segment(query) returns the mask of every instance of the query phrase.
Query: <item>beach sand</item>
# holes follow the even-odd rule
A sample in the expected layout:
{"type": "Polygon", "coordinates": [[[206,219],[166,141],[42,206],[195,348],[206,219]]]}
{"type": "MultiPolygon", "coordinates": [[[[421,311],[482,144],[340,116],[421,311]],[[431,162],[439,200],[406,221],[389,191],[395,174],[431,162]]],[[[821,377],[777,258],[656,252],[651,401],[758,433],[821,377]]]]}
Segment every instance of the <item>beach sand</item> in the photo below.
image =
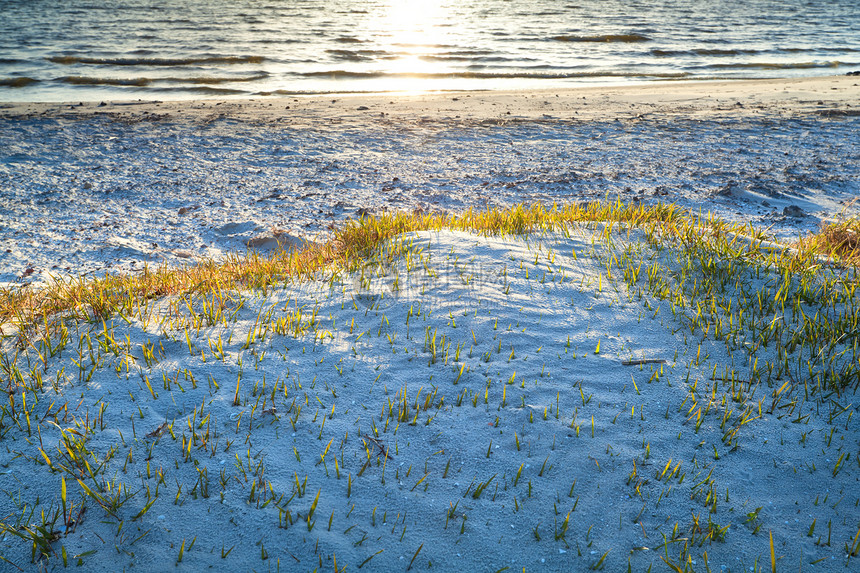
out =
{"type": "Polygon", "coordinates": [[[546,92],[352,96],[213,101],[0,105],[0,179],[4,208],[0,230],[0,283],[43,282],[53,275],[72,276],[141,270],[144,264],[178,264],[246,249],[248,241],[273,245],[276,231],[286,240],[324,239],[333,227],[364,212],[403,211],[461,212],[467,208],[619,198],[624,201],[669,202],[736,221],[748,221],[784,239],[796,239],[842,211],[860,191],[856,167],[860,161],[858,77],[838,77],[752,82],[684,82],[546,92]]]}
{"type": "MultiPolygon", "coordinates": [[[[401,238],[409,255],[346,275],[263,293],[206,293],[151,301],[108,321],[76,322],[48,348],[42,342],[19,358],[25,386],[42,380],[42,389],[11,394],[3,421],[2,506],[6,524],[36,527],[44,510],[55,533],[46,564],[59,569],[62,552],[89,571],[203,569],[312,571],[329,569],[479,571],[584,571],[593,568],[669,571],[663,560],[695,570],[740,571],[769,566],[771,534],[780,569],[849,570],[858,522],[857,409],[853,394],[804,401],[803,387],[751,384],[752,366],[743,352],[684,328],[670,303],[639,296],[609,274],[599,226],[565,233],[489,239],[462,232],[421,233],[401,238]],[[221,316],[211,310],[219,296],[228,296],[221,316]],[[63,480],[68,491],[65,509],[60,498],[63,480]]],[[[18,567],[30,568],[31,546],[6,532],[1,554],[18,567]]],[[[758,358],[773,360],[775,344],[758,358]]]]}
{"type": "MultiPolygon", "coordinates": [[[[850,392],[824,400],[804,398],[803,386],[754,385],[745,347],[689,331],[672,305],[624,284],[599,224],[521,237],[485,237],[463,232],[423,232],[400,238],[400,257],[370,261],[361,273],[328,275],[264,292],[203,293],[146,300],[105,321],[71,321],[50,341],[19,347],[13,335],[4,339],[3,383],[11,388],[0,419],[1,569],[63,569],[63,557],[90,570],[369,571],[627,571],[709,570],[738,572],[769,568],[772,538],[778,570],[849,571],[856,565],[860,467],[856,396],[850,392]]],[[[282,122],[315,134],[314,145],[343,144],[343,132],[362,138],[361,150],[338,149],[340,183],[363,173],[350,154],[374,154],[386,165],[385,130],[409,143],[457,129],[458,151],[492,137],[529,155],[517,132],[471,131],[477,124],[539,130],[541,153],[555,144],[559,122],[606,135],[609,123],[660,122],[662,135],[700,120],[707,138],[764,120],[785,139],[804,130],[823,135],[840,160],[851,152],[855,110],[860,109],[855,77],[761,82],[670,84],[531,94],[458,94],[257,101],[7,106],[1,129],[23,133],[22,155],[38,130],[87,134],[99,161],[111,161],[109,137],[144,126],[128,138],[154,146],[130,147],[116,161],[134,162],[139,152],[155,163],[160,145],[202,126],[222,130],[204,171],[226,183],[205,193],[224,191],[270,160],[246,139],[282,122]],[[219,152],[243,156],[242,168],[220,174],[219,152]]],[[[150,239],[172,223],[127,215],[131,228],[92,233],[73,271],[117,258],[109,237],[120,237],[138,262],[155,252],[150,239]]],[[[60,243],[39,245],[54,229],[29,228],[32,247],[18,246],[29,219],[23,210],[7,222],[5,272],[36,257],[70,253],[75,230],[59,231],[60,243]]],[[[235,197],[198,226],[228,238],[219,249],[236,250],[271,224],[272,207],[229,215],[235,197]]],[[[856,167],[849,166],[829,191],[766,198],[779,207],[799,203],[822,219],[835,215],[856,192],[856,167]]],[[[760,216],[747,200],[721,194],[710,206],[719,215],[760,216]]],[[[152,199],[180,222],[194,203],[179,184],[169,199],[152,199]]],[[[51,170],[81,173],[89,160],[70,146],[55,152],[75,156],[72,168],[58,155],[51,170]]],[[[118,170],[94,183],[131,189],[132,171],[118,170]]],[[[635,232],[617,239],[651,261],[640,235],[635,232]]],[[[189,167],[171,146],[162,163],[165,172],[189,167]]],[[[209,237],[189,224],[166,245],[209,237]]],[[[778,214],[789,230],[807,229],[811,218],[778,214]]],[[[95,196],[118,213],[139,200],[95,196]]],[[[3,167],[6,180],[28,176],[23,160],[3,167]]],[[[490,149],[468,170],[488,169],[496,152],[490,149]]],[[[33,186],[48,186],[51,174],[36,169],[33,186]]],[[[540,157],[519,164],[520,170],[541,169],[540,157]]],[[[84,215],[69,211],[37,216],[72,219],[84,215]]],[[[441,203],[435,208],[456,211],[472,203],[441,203]]],[[[642,202],[664,201],[666,196],[634,194],[642,202]]],[[[429,208],[410,196],[402,208],[429,208]]],[[[353,202],[333,223],[356,215],[353,202]]],[[[761,360],[773,360],[774,348],[760,352],[761,360]]],[[[145,161],[135,173],[146,181],[145,161]]]]}
{"type": "Polygon", "coordinates": [[[405,211],[461,212],[467,208],[619,198],[624,201],[665,202],[766,228],[782,239],[795,239],[843,211],[860,190],[855,164],[860,163],[858,77],[730,82],[682,82],[527,93],[480,93],[313,97],[278,99],[58,104],[10,104],[0,107],[0,178],[4,208],[0,230],[0,283],[43,282],[51,277],[141,270],[144,264],[178,264],[246,249],[247,244],[272,245],[278,232],[283,240],[324,239],[333,227],[364,212],[405,211]]]}

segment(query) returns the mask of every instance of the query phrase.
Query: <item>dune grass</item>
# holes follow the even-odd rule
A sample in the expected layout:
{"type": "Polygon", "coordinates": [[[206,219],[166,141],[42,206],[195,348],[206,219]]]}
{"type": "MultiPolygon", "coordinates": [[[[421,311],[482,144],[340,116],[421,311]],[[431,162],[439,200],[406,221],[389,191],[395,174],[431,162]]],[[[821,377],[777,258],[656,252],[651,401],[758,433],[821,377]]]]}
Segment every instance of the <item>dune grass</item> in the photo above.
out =
{"type": "Polygon", "coordinates": [[[857,266],[860,262],[860,218],[848,218],[824,224],[819,232],[798,241],[798,248],[810,255],[817,255],[831,258],[840,264],[846,266],[857,266]]]}
{"type": "MultiPolygon", "coordinates": [[[[125,357],[125,377],[129,375],[129,356],[134,354],[142,372],[152,374],[152,379],[142,374],[139,399],[155,401],[159,392],[169,392],[176,386],[184,394],[189,386],[218,392],[218,383],[213,379],[197,381],[186,369],[173,377],[163,376],[160,381],[153,375],[153,366],[163,357],[164,347],[149,340],[134,348],[114,332],[122,320],[146,322],[158,304],[167,301],[160,310],[170,316],[164,323],[175,345],[196,358],[225,362],[224,344],[230,345],[230,334],[217,328],[207,332],[203,328],[228,322],[230,313],[238,312],[237,291],[256,290],[265,293],[283,285],[313,280],[332,281],[345,273],[361,270],[378,257],[391,258],[411,256],[409,241],[401,238],[410,232],[448,229],[488,235],[570,235],[576,231],[601,247],[593,251],[600,264],[597,283],[588,287],[600,290],[603,285],[611,285],[629,299],[641,302],[648,316],[667,318],[666,326],[685,340],[690,369],[709,362],[706,356],[700,356],[701,346],[712,343],[725,344],[728,355],[743,356],[742,360],[725,362],[725,370],[714,369],[709,381],[703,380],[704,391],[697,391],[698,379],[690,386],[689,396],[682,405],[694,433],[698,435],[707,417],[712,428],[719,428],[716,444],[712,444],[714,461],[721,459],[717,444],[724,453],[739,446],[739,436],[752,422],[766,414],[800,424],[808,422],[812,408],[831,426],[838,421],[848,427],[853,411],[839,399],[860,389],[860,348],[860,311],[856,299],[857,275],[850,252],[841,250],[849,243],[846,237],[858,227],[856,221],[838,229],[824,228],[822,235],[831,233],[835,239],[813,237],[800,245],[785,246],[774,243],[760,231],[750,226],[733,225],[714,218],[699,217],[670,205],[641,206],[615,202],[581,204],[546,207],[538,206],[468,212],[454,216],[397,213],[365,218],[350,222],[336,232],[328,242],[299,251],[274,253],[265,257],[259,254],[234,255],[222,261],[204,261],[194,266],[151,269],[136,275],[113,275],[97,279],[60,281],[42,288],[23,287],[4,291],[0,297],[0,323],[12,324],[16,332],[5,341],[0,368],[0,385],[9,395],[9,405],[0,405],[0,437],[9,432],[30,437],[38,433],[40,444],[31,461],[61,475],[59,503],[49,511],[41,513],[41,523],[29,519],[24,508],[14,522],[0,523],[0,529],[32,545],[32,561],[54,555],[59,532],[74,530],[85,503],[101,509],[118,523],[117,538],[124,536],[120,509],[136,494],[130,494],[117,476],[106,476],[107,461],[119,449],[109,451],[104,461],[95,466],[89,461],[101,459],[86,442],[86,436],[104,428],[106,404],[102,402],[91,418],[88,409],[83,424],[84,436],[61,428],[61,449],[41,449],[41,427],[34,406],[52,384],[59,395],[60,375],[55,383],[46,376],[49,359],[68,346],[70,355],[78,357],[78,382],[88,382],[95,371],[103,367],[102,356],[125,357]],[[66,479],[70,486],[81,489],[67,508],[66,479]],[[89,323],[90,330],[83,332],[74,328],[81,323],[89,323]]],[[[250,352],[244,358],[254,360],[247,369],[256,368],[265,353],[250,347],[267,336],[288,334],[298,338],[313,332],[314,344],[325,336],[316,313],[302,315],[300,310],[291,311],[286,307],[277,318],[262,307],[246,334],[238,334],[233,345],[250,352]]],[[[665,558],[660,556],[672,570],[692,570],[691,552],[706,542],[723,541],[729,526],[711,522],[710,515],[716,513],[718,491],[707,478],[693,486],[692,495],[697,496],[699,486],[710,489],[703,496],[709,512],[707,525],[695,515],[690,538],[679,532],[677,523],[670,539],[654,549],[665,548],[665,558]],[[669,544],[680,551],[670,559],[669,544]]],[[[214,456],[217,447],[229,448],[232,441],[225,436],[226,444],[220,446],[209,432],[211,402],[204,414],[205,399],[197,409],[196,402],[185,424],[166,421],[145,434],[147,440],[156,441],[167,433],[179,447],[178,435],[181,430],[181,462],[195,462],[199,449],[208,457],[207,446],[214,456]]],[[[385,435],[391,420],[395,435],[399,425],[416,425],[419,412],[431,412],[425,424],[429,424],[445,399],[428,392],[421,406],[418,395],[413,400],[404,386],[382,411],[378,421],[386,423],[380,434],[385,435]]],[[[264,506],[269,503],[262,475],[262,462],[252,462],[250,448],[245,459],[236,458],[244,482],[250,477],[250,490],[243,493],[251,503],[264,506]]],[[[379,440],[375,422],[371,422],[374,433],[363,436],[367,460],[355,476],[356,481],[374,462],[381,467],[381,486],[385,485],[389,449],[379,440]]],[[[268,391],[263,377],[245,400],[252,417],[256,409],[259,417],[274,415],[279,381],[268,391]],[[272,405],[267,408],[267,395],[272,405]]],[[[436,332],[428,327],[424,333],[424,348],[430,365],[442,360],[446,366],[450,349],[455,363],[459,361],[460,344],[454,350],[443,334],[438,342],[436,332]]],[[[488,497],[494,501],[500,480],[507,486],[506,475],[488,474],[476,478],[463,495],[476,503],[488,497]]],[[[307,490],[309,507],[301,514],[279,509],[278,520],[292,526],[294,521],[306,524],[309,535],[317,522],[314,518],[321,489],[307,490]]],[[[329,440],[315,465],[340,479],[344,462],[342,441],[340,459],[330,447],[339,440],[329,440]]],[[[186,486],[187,495],[209,497],[210,481],[213,494],[216,489],[216,477],[200,466],[194,483],[186,486]]],[[[159,468],[151,477],[147,461],[146,479],[156,481],[154,495],[141,489],[137,507],[142,507],[129,521],[134,522],[144,517],[158,497],[159,468]]],[[[655,476],[653,483],[667,484],[673,478],[680,487],[685,475],[670,459],[655,476]]],[[[572,551],[567,542],[570,512],[565,515],[557,511],[552,538],[572,551]]],[[[841,480],[855,462],[843,451],[826,473],[841,480]]],[[[502,388],[498,411],[506,407],[517,384],[525,385],[525,380],[515,372],[502,388]]],[[[233,408],[242,405],[242,363],[239,359],[236,382],[227,387],[233,408]]],[[[330,413],[323,407],[313,414],[312,423],[320,424],[317,439],[322,445],[326,421],[335,419],[335,409],[333,404],[330,413]]],[[[302,407],[293,396],[293,403],[282,413],[295,431],[302,407]]],[[[426,490],[431,478],[425,464],[425,471],[410,478],[410,492],[422,487],[426,490]]],[[[465,389],[456,398],[456,406],[466,403],[476,407],[482,392],[474,391],[468,397],[465,389]]],[[[175,562],[180,563],[194,547],[195,538],[183,538],[175,562]]],[[[640,477],[635,462],[627,484],[635,484],[637,494],[649,481],[640,477]]],[[[446,514],[445,527],[449,518],[463,518],[458,528],[461,535],[466,528],[466,513],[456,513],[454,504],[446,514]]],[[[410,477],[411,465],[404,469],[388,464],[389,477],[394,472],[394,480],[410,477]]],[[[652,380],[663,374],[663,360],[646,360],[629,362],[641,366],[655,361],[652,380]]],[[[296,473],[293,498],[305,498],[308,476],[302,483],[296,473]]],[[[552,460],[547,455],[534,482],[553,470],[552,460]]],[[[600,569],[610,552],[594,552],[593,569],[600,569]]],[[[526,501],[532,497],[532,480],[524,478],[522,486],[526,501]]],[[[849,556],[860,555],[860,543],[856,537],[847,551],[849,556]]],[[[555,409],[543,410],[543,420],[559,415],[558,394],[555,409]]],[[[345,476],[347,499],[352,495],[353,473],[345,476]]],[[[595,439],[595,422],[592,414],[590,432],[585,424],[583,435],[595,439]]],[[[756,510],[747,514],[750,525],[760,528],[756,510]]],[[[181,501],[183,485],[178,482],[174,505],[181,501]]],[[[537,542],[549,529],[541,530],[537,525],[533,531],[537,542]]],[[[570,426],[579,438],[580,430],[575,414],[570,426]]],[[[423,542],[411,555],[410,567],[422,551],[423,542]]],[[[584,397],[581,382],[579,388],[583,409],[591,399],[584,397]]],[[[489,459],[495,450],[490,440],[484,456],[489,459]]],[[[770,557],[772,569],[777,560],[771,540],[770,557]]],[[[280,381],[285,404],[287,400],[287,381],[280,381]]],[[[517,487],[523,466],[519,467],[511,487],[517,487]]],[[[135,458],[130,447],[123,470],[135,458]]],[[[267,549],[260,542],[261,561],[267,560],[267,549]]],[[[242,417],[239,411],[234,425],[237,436],[242,417]]],[[[233,548],[222,547],[221,558],[226,559],[233,548]]],[[[508,362],[514,361],[519,353],[512,346],[508,362]]],[[[521,448],[520,439],[514,431],[514,441],[517,453],[521,448]]],[[[650,457],[650,444],[646,447],[643,440],[644,460],[650,457]]],[[[548,270],[556,254],[547,252],[548,270]]],[[[601,354],[599,338],[591,352],[601,354]]],[[[377,526],[375,507],[370,518],[373,527],[377,526]]],[[[823,444],[830,450],[832,430],[823,444]]],[[[461,363],[454,385],[459,381],[464,369],[461,363]]],[[[339,376],[343,375],[343,364],[334,366],[339,376]]],[[[313,402],[305,402],[307,419],[313,402]]],[[[122,361],[116,367],[117,376],[122,376],[122,361]]],[[[299,451],[293,447],[296,462],[301,462],[299,451]]],[[[488,390],[483,391],[484,405],[488,404],[488,390]]],[[[406,338],[411,314],[411,308],[406,319],[406,338]]],[[[529,415],[529,424],[542,417],[529,415]]],[[[226,478],[222,476],[221,491],[226,488],[226,478]]],[[[575,252],[558,256],[577,258],[575,252]]],[[[814,519],[808,533],[811,538],[815,523],[814,519]]],[[[574,479],[568,497],[573,499],[574,479]]],[[[368,563],[378,552],[369,556],[362,564],[368,563]]],[[[178,472],[180,464],[178,458],[173,462],[178,472]]],[[[641,394],[632,377],[636,395],[641,394]]],[[[139,424],[145,414],[139,409],[139,424]]],[[[521,446],[530,453],[531,444],[521,446]]],[[[394,441],[394,455],[400,454],[394,441]]],[[[331,530],[333,512],[327,524],[331,530]]],[[[514,497],[515,508],[519,512],[519,504],[514,497]]],[[[386,515],[383,509],[381,520],[385,523],[386,515]]],[[[377,333],[381,339],[382,322],[377,333]]],[[[449,473],[446,465],[442,479],[449,473]]],[[[388,337],[393,352],[394,341],[388,337]]],[[[399,535],[402,541],[405,524],[399,535]]],[[[503,350],[500,342],[496,354],[503,350]]],[[[67,562],[63,547],[62,560],[67,562]]],[[[63,420],[69,414],[66,406],[63,420]]],[[[639,416],[644,420],[640,404],[639,416]]],[[[728,487],[724,496],[728,503],[728,487]]]]}
{"type": "MultiPolygon", "coordinates": [[[[613,238],[637,229],[653,251],[646,257],[629,245],[606,261],[608,278],[619,270],[630,288],[671,302],[674,311],[692,333],[724,339],[729,347],[752,341],[752,351],[773,341],[790,349],[782,366],[768,365],[770,374],[778,378],[789,369],[787,356],[799,348],[810,374],[817,383],[841,388],[858,382],[857,359],[847,366],[834,355],[849,350],[856,359],[860,328],[860,310],[855,301],[859,222],[855,219],[829,225],[791,248],[772,243],[764,233],[750,225],[731,224],[715,218],[697,216],[670,204],[644,205],[615,202],[594,202],[546,207],[539,205],[465,212],[459,215],[390,213],[353,220],[334,232],[330,240],[295,251],[281,251],[266,255],[253,252],[176,268],[161,267],[130,275],[110,275],[94,279],[59,279],[47,286],[7,288],[0,293],[0,325],[11,326],[19,349],[49,337],[64,319],[102,320],[116,314],[128,315],[145,306],[146,301],[166,296],[210,297],[223,307],[229,292],[244,289],[270,289],[292,282],[335,276],[365,264],[370,256],[397,236],[416,231],[450,229],[488,235],[540,233],[569,229],[573,225],[598,225],[606,243],[613,245],[613,238]],[[832,360],[817,379],[810,363],[825,361],[829,355],[832,360]],[[763,274],[770,276],[763,286],[755,286],[763,274]]],[[[403,249],[389,249],[387,257],[401,256],[403,249]]]]}
{"type": "Polygon", "coordinates": [[[449,228],[491,234],[507,233],[519,234],[575,222],[611,220],[635,225],[680,220],[681,210],[671,205],[647,207],[612,204],[590,203],[549,208],[520,206],[504,210],[469,211],[458,216],[387,213],[377,217],[365,217],[348,223],[324,243],[309,246],[302,250],[277,252],[267,255],[258,253],[234,254],[218,261],[209,259],[183,267],[146,268],[142,273],[124,275],[110,274],[96,279],[60,278],[46,286],[5,288],[0,291],[0,324],[10,324],[24,328],[23,333],[28,334],[63,313],[78,317],[104,318],[120,310],[130,308],[140,300],[163,296],[207,292],[222,292],[234,289],[263,289],[316,276],[321,272],[347,269],[361,261],[364,256],[381,243],[401,233],[423,230],[449,228]]]}

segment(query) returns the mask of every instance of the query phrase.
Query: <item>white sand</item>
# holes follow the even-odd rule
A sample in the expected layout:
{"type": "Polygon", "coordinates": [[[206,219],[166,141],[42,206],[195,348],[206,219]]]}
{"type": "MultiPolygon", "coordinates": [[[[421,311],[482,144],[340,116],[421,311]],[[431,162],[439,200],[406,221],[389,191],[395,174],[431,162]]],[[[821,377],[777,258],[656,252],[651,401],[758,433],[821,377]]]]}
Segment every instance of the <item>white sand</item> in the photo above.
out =
{"type": "Polygon", "coordinates": [[[331,227],[364,211],[412,210],[460,212],[467,208],[619,198],[625,201],[668,202],[766,228],[783,239],[793,239],[841,212],[860,194],[860,115],[860,77],[838,77],[728,82],[682,82],[530,92],[490,92],[314,98],[46,104],[4,104],[0,112],[0,284],[43,282],[54,276],[140,271],[144,264],[179,264],[245,249],[247,242],[281,230],[293,237],[324,238],[331,227]],[[785,209],[795,207],[802,216],[785,216],[785,209]]]}
{"type": "MultiPolygon", "coordinates": [[[[31,525],[58,507],[61,475],[45,465],[40,446],[55,466],[71,464],[62,452],[61,430],[78,429],[92,455],[87,462],[95,469],[113,452],[94,479],[82,476],[89,488],[131,496],[110,517],[66,474],[69,502],[88,509],[73,527],[54,542],[48,568],[60,568],[61,547],[88,571],[240,570],[277,571],[347,570],[418,571],[584,571],[602,559],[605,571],[667,571],[661,555],[675,562],[684,540],[694,535],[690,556],[694,571],[720,571],[767,570],[771,531],[780,570],[848,571],[858,563],[845,557],[860,522],[857,450],[860,439],[853,395],[833,399],[847,410],[828,424],[829,410],[805,402],[795,410],[766,411],[777,388],[759,388],[753,400],[764,399],[765,412],[740,428],[736,449],[724,446],[720,421],[728,410],[727,430],[742,418],[728,384],[711,380],[713,372],[745,368],[746,358],[728,355],[724,344],[683,335],[668,306],[633,297],[606,275],[601,243],[584,230],[568,238],[558,235],[489,239],[462,233],[423,233],[406,238],[412,254],[374,272],[232,298],[235,315],[186,330],[187,305],[176,299],[152,302],[152,318],[114,318],[106,327],[117,346],[105,342],[103,323],[82,324],[64,350],[42,367],[32,350],[27,354],[46,386],[36,403],[26,394],[33,430],[3,423],[0,512],[8,524],[24,513],[31,525]],[[275,334],[271,324],[297,315],[310,327],[300,336],[275,334]],[[716,403],[697,432],[691,394],[703,405],[711,396],[716,403]],[[710,522],[725,538],[700,544],[710,522]],[[156,362],[149,366],[140,347],[154,345],[156,362]],[[404,394],[409,407],[398,425],[398,402],[404,394]],[[623,360],[665,360],[664,364],[624,365],[623,360]],[[840,449],[850,457],[833,476],[840,449]],[[93,350],[84,342],[80,356],[77,339],[89,332],[93,350]],[[148,491],[155,503],[138,520],[132,519],[147,505],[148,491]],[[306,519],[317,494],[319,498],[309,529],[306,519]],[[201,475],[208,479],[208,497],[201,496],[201,475]],[[240,406],[232,405],[238,377],[240,406]],[[556,536],[569,514],[567,533],[556,536]]],[[[24,570],[32,569],[29,546],[7,534],[0,543],[0,554],[24,570]]],[[[194,309],[204,312],[204,297],[194,296],[194,309]]]]}

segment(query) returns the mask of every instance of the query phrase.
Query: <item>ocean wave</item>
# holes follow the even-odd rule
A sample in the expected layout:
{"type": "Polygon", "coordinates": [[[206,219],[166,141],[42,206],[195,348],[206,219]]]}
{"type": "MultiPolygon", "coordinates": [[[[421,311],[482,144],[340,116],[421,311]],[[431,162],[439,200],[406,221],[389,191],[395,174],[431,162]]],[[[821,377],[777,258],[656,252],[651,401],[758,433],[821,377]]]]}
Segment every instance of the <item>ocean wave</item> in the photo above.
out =
{"type": "Polygon", "coordinates": [[[651,41],[649,37],[639,34],[633,33],[631,34],[613,34],[588,36],[564,35],[552,36],[550,39],[563,42],[583,42],[600,43],[602,42],[611,43],[615,42],[620,43],[633,43],[651,41]]]}
{"type": "Polygon", "coordinates": [[[492,55],[498,52],[494,50],[480,49],[455,49],[447,52],[448,55],[457,56],[479,56],[492,55]]]}
{"type": "Polygon", "coordinates": [[[856,62],[826,61],[814,61],[812,62],[746,62],[710,64],[704,67],[708,68],[727,69],[764,69],[768,70],[797,69],[830,68],[845,66],[853,66],[860,65],[856,62]]]}
{"type": "Polygon", "coordinates": [[[250,92],[244,90],[225,88],[217,88],[205,86],[183,87],[163,87],[158,87],[150,88],[151,91],[157,92],[196,93],[204,95],[250,95],[250,92]]]}
{"type": "Polygon", "coordinates": [[[45,59],[53,63],[65,65],[84,64],[126,66],[177,66],[201,64],[235,64],[262,63],[266,58],[262,56],[205,56],[182,58],[95,58],[76,56],[53,56],[45,59]]]}
{"type": "Polygon", "coordinates": [[[814,53],[818,52],[823,53],[844,53],[846,52],[851,53],[860,52],[860,48],[854,48],[847,46],[842,46],[838,47],[799,48],[783,48],[776,50],[780,52],[795,53],[814,53]]]}
{"type": "Polygon", "coordinates": [[[251,76],[227,77],[191,77],[185,78],[181,77],[159,78],[154,78],[153,81],[164,82],[203,84],[215,84],[237,82],[251,82],[269,78],[268,72],[259,72],[251,76]]]}
{"type": "Polygon", "coordinates": [[[75,85],[97,85],[143,87],[158,84],[170,83],[179,84],[215,84],[239,82],[252,82],[267,78],[270,74],[262,72],[252,76],[212,77],[158,77],[152,78],[148,77],[126,78],[104,78],[81,76],[67,76],[56,79],[60,82],[75,85]]]}
{"type": "Polygon", "coordinates": [[[0,86],[5,87],[11,87],[15,88],[24,87],[35,83],[39,83],[40,80],[28,77],[19,77],[17,78],[0,78],[0,86]]]}
{"type": "Polygon", "coordinates": [[[335,59],[356,62],[361,62],[372,61],[375,59],[390,59],[396,57],[385,50],[357,50],[335,49],[329,49],[325,51],[335,59]]]}
{"type": "Polygon", "coordinates": [[[597,71],[536,73],[522,72],[463,72],[441,73],[399,73],[377,72],[361,72],[346,70],[332,70],[328,71],[305,72],[297,75],[304,77],[328,78],[333,79],[370,79],[393,78],[434,79],[445,78],[454,79],[565,79],[611,77],[627,77],[632,78],[645,77],[670,79],[687,77],[691,75],[686,72],[664,73],[597,71]]]}
{"type": "Polygon", "coordinates": [[[752,49],[712,49],[708,48],[706,49],[674,50],[653,49],[649,51],[651,54],[659,57],[665,57],[689,55],[714,56],[723,56],[748,55],[764,53],[763,51],[752,49]]]}
{"type": "Polygon", "coordinates": [[[849,47],[843,48],[777,48],[762,50],[742,48],[718,49],[720,48],[703,48],[683,50],[657,49],[659,48],[651,49],[650,53],[655,56],[662,57],[669,57],[690,55],[709,56],[731,56],[765,54],[798,53],[818,53],[837,52],[841,53],[846,52],[855,52],[860,50],[855,50],[849,47]]]}
{"type": "Polygon", "coordinates": [[[396,42],[391,45],[399,48],[412,49],[435,49],[454,50],[458,48],[458,45],[444,44],[416,43],[405,42],[396,42]]]}
{"type": "Polygon", "coordinates": [[[522,18],[531,18],[551,16],[562,16],[567,13],[563,11],[549,10],[544,11],[534,12],[515,12],[514,16],[522,18]]]}
{"type": "MultiPolygon", "coordinates": [[[[511,58],[503,56],[469,56],[448,54],[450,55],[424,55],[418,56],[418,59],[425,61],[449,61],[502,62],[508,62],[513,60],[511,58]]],[[[533,58],[519,57],[516,61],[537,61],[533,58]]]]}
{"type": "Polygon", "coordinates": [[[56,79],[56,81],[73,85],[95,85],[118,86],[141,87],[147,86],[151,83],[151,79],[147,78],[97,78],[81,76],[65,76],[56,79]]]}

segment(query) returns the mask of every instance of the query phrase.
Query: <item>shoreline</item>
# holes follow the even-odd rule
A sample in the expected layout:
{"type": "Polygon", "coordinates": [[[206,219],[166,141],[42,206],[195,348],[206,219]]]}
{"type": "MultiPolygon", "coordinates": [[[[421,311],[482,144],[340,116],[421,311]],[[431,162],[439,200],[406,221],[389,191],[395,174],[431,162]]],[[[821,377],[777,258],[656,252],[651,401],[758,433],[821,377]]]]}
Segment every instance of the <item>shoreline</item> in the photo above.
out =
{"type": "Polygon", "coordinates": [[[661,81],[617,86],[593,86],[556,89],[444,92],[412,94],[387,93],[369,94],[329,94],[225,99],[209,98],[174,100],[130,100],[74,102],[0,102],[0,119],[18,119],[35,115],[67,118],[100,116],[118,119],[142,118],[144,114],[170,114],[172,118],[211,120],[213,111],[240,120],[267,121],[288,119],[298,122],[322,118],[334,118],[342,122],[363,121],[374,116],[374,112],[384,113],[387,120],[533,121],[537,120],[638,119],[654,114],[736,117],[751,114],[784,116],[806,114],[833,116],[860,114],[860,98],[857,90],[850,89],[860,85],[860,77],[842,75],[778,79],[661,81]]]}

